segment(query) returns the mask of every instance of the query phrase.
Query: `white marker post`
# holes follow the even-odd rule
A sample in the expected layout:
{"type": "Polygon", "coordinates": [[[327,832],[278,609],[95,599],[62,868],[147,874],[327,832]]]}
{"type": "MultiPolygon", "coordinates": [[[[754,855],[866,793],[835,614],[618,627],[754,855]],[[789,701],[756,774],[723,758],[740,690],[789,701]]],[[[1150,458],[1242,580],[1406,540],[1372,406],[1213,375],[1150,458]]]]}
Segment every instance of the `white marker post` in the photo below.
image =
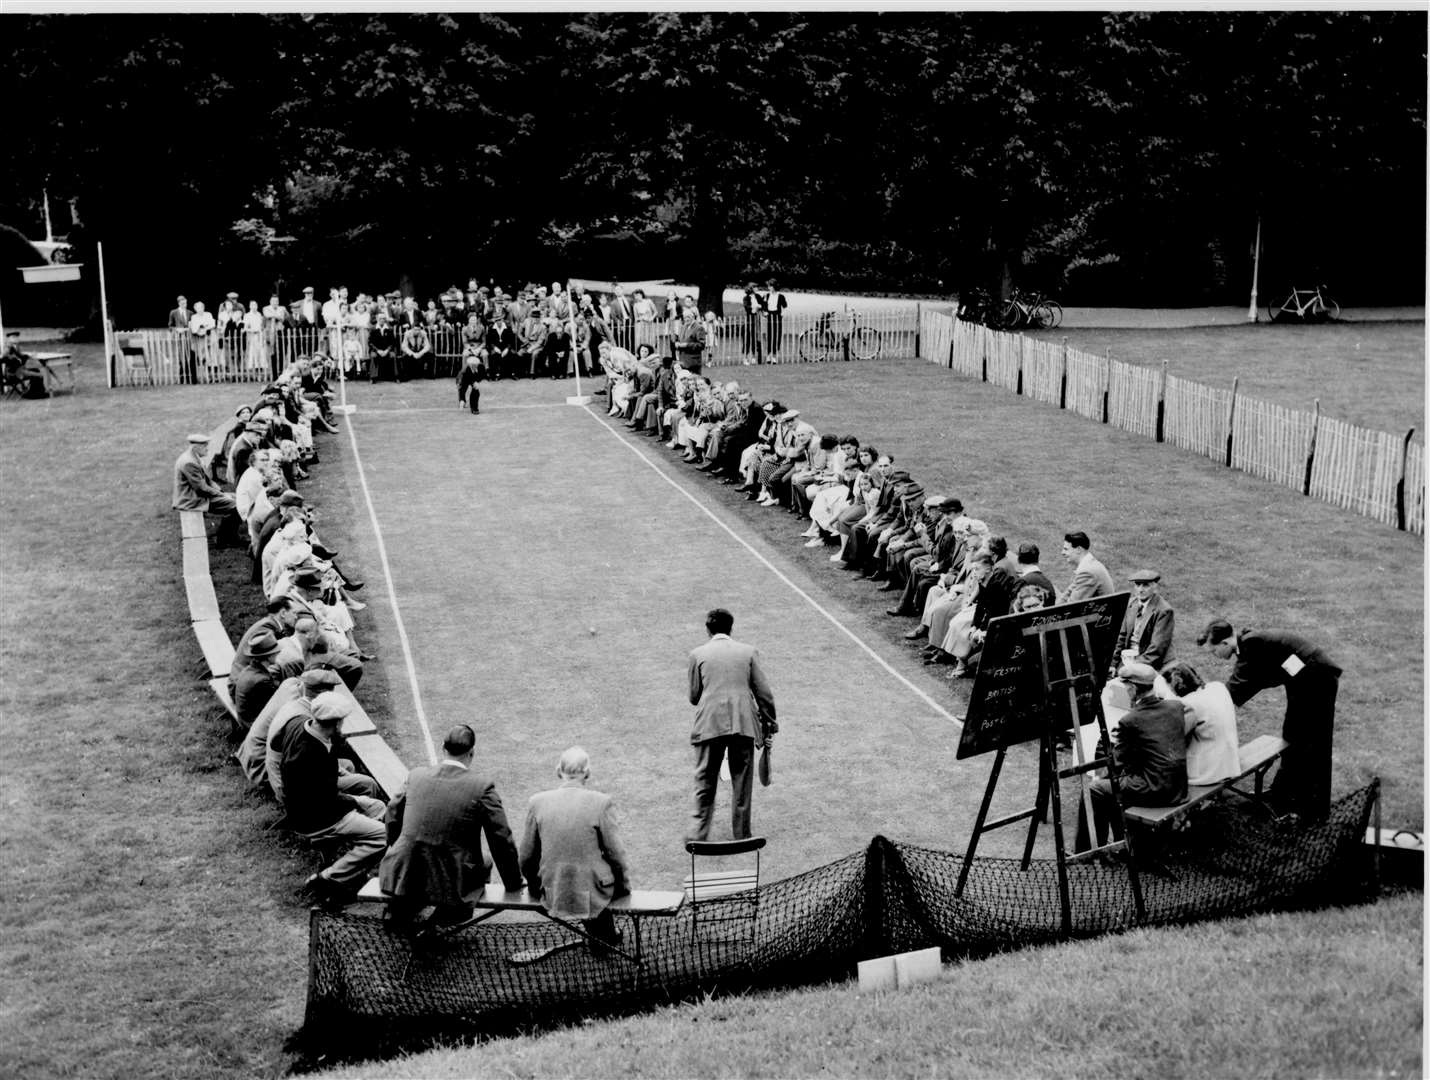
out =
{"type": "Polygon", "coordinates": [[[571,357],[576,379],[576,392],[574,396],[569,396],[565,399],[567,405],[582,406],[590,404],[593,396],[582,394],[580,369],[582,365],[577,351],[576,332],[576,316],[575,303],[572,293],[571,282],[569,278],[566,287],[568,306],[569,332],[571,347],[571,357]]]}
{"type": "Polygon", "coordinates": [[[1261,248],[1261,221],[1258,215],[1254,246],[1253,277],[1251,289],[1250,302],[1247,319],[1251,322],[1256,322],[1258,315],[1258,294],[1259,260],[1261,248]]]}

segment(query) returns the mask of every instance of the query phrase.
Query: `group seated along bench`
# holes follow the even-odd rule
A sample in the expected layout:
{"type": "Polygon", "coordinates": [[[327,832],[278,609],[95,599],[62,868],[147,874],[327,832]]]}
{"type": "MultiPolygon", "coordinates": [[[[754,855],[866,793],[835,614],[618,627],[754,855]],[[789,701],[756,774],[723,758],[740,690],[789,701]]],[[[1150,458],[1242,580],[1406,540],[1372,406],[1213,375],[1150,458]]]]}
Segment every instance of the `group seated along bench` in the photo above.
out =
{"type": "Polygon", "coordinates": [[[1159,807],[1137,806],[1124,806],[1123,811],[1124,820],[1155,828],[1179,817],[1194,806],[1226,790],[1232,790],[1245,796],[1260,799],[1266,773],[1289,745],[1280,737],[1268,734],[1256,737],[1239,749],[1241,773],[1217,784],[1189,786],[1187,799],[1175,805],[1159,807]],[[1248,793],[1235,786],[1248,777],[1254,777],[1254,793],[1248,793]]]}
{"type": "MultiPolygon", "coordinates": [[[[524,888],[509,892],[500,881],[489,881],[479,895],[468,895],[467,900],[481,913],[452,929],[459,929],[484,921],[502,911],[524,911],[538,914],[577,935],[575,940],[552,947],[515,954],[510,960],[514,963],[530,963],[582,942],[593,940],[580,923],[552,914],[524,888]]],[[[672,917],[678,914],[685,901],[685,893],[678,891],[636,890],[613,900],[607,909],[614,914],[631,917],[633,927],[634,954],[616,945],[597,943],[643,966],[641,930],[641,919],[648,917],[672,917]]],[[[378,880],[373,877],[362,887],[355,898],[358,903],[387,903],[391,898],[382,892],[378,880]]]]}

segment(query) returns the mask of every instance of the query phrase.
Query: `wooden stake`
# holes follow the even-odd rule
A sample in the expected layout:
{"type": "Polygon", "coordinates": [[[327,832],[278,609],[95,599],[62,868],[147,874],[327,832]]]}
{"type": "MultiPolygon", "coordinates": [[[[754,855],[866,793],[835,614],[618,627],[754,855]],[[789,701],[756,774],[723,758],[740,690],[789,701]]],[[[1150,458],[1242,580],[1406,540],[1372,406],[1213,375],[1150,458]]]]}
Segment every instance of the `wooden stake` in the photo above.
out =
{"type": "Polygon", "coordinates": [[[1235,406],[1239,382],[1239,378],[1234,376],[1227,411],[1227,423],[1224,464],[1229,467],[1232,463],[1233,445],[1233,426],[1235,415],[1235,406]]]}

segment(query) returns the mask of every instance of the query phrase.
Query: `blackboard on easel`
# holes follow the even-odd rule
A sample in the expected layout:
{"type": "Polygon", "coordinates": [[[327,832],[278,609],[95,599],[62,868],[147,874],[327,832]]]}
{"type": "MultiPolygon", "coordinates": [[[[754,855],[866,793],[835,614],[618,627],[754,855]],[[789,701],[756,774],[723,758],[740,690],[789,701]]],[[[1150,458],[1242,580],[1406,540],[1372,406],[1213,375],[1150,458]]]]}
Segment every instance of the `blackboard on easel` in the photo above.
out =
{"type": "MultiPolygon", "coordinates": [[[[1000,617],[989,622],[956,757],[962,759],[1040,739],[1049,727],[1048,709],[1063,703],[1047,700],[1038,635],[1028,631],[1086,624],[1093,656],[1085,657],[1080,634],[1062,635],[1072,653],[1067,662],[1060,651],[1048,657],[1049,676],[1063,680],[1074,671],[1105,672],[1109,669],[1129,596],[1126,592],[1000,617]]],[[[1086,680],[1077,687],[1077,712],[1083,718],[1095,715],[1095,695],[1101,691],[1101,681],[1086,680]]]]}

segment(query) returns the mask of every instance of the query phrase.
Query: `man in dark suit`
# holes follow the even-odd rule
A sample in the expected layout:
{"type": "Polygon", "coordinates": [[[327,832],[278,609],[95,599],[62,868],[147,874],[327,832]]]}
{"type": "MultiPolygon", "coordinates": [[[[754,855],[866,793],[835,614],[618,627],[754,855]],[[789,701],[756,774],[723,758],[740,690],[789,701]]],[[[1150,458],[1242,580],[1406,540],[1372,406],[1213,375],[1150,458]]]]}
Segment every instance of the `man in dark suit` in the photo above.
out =
{"type": "Polygon", "coordinates": [[[184,381],[192,384],[197,383],[197,358],[192,346],[192,340],[189,334],[190,323],[193,313],[185,296],[179,295],[176,299],[176,308],[171,310],[168,316],[167,326],[173,336],[180,336],[180,348],[185,355],[184,381]]]}
{"type": "Polygon", "coordinates": [[[1074,568],[1074,575],[1066,592],[1058,602],[1065,604],[1111,594],[1116,591],[1112,578],[1105,566],[1090,553],[1090,539],[1084,531],[1066,532],[1062,550],[1063,558],[1074,568]]]}
{"type": "Polygon", "coordinates": [[[1114,656],[1114,667],[1121,663],[1144,663],[1159,671],[1171,657],[1171,652],[1174,629],[1174,611],[1158,591],[1159,573],[1145,569],[1134,572],[1129,578],[1133,588],[1134,598],[1127,608],[1117,641],[1114,656]],[[1124,651],[1130,654],[1124,658],[1124,651]]]}
{"type": "Polygon", "coordinates": [[[1335,701],[1342,669],[1325,651],[1296,633],[1273,630],[1243,630],[1239,633],[1224,619],[1213,619],[1197,639],[1197,644],[1209,646],[1217,657],[1236,661],[1226,685],[1233,703],[1239,707],[1262,690],[1279,685],[1286,687],[1286,708],[1281,737],[1288,743],[1268,799],[1282,811],[1292,811],[1311,817],[1324,817],[1329,810],[1335,701]]]}
{"type": "Polygon", "coordinates": [[[499,380],[505,375],[515,375],[513,358],[516,353],[518,346],[514,332],[507,322],[505,309],[498,307],[494,310],[493,321],[486,332],[486,344],[490,373],[493,379],[499,380]]]}
{"type": "Polygon", "coordinates": [[[427,905],[435,908],[430,921],[438,925],[464,922],[472,916],[472,903],[466,898],[482,891],[495,863],[504,886],[511,892],[523,887],[516,852],[501,799],[489,777],[472,770],[476,735],[468,725],[460,725],[449,730],[443,744],[444,760],[437,765],[415,768],[410,772],[405,789],[390,802],[386,814],[388,849],[378,870],[382,891],[393,898],[389,910],[398,924],[411,924],[427,905]],[[491,859],[483,857],[481,838],[485,832],[491,859]]]}
{"type": "Polygon", "coordinates": [[[610,326],[616,343],[629,351],[634,348],[632,337],[633,333],[633,308],[622,286],[616,285],[611,302],[610,326]]]}
{"type": "Polygon", "coordinates": [[[586,788],[591,773],[588,754],[577,745],[564,751],[557,769],[559,786],[531,797],[518,854],[520,867],[533,897],[540,898],[546,910],[557,917],[583,919],[587,933],[596,940],[614,943],[620,939],[608,906],[611,901],[630,892],[627,857],[617,831],[612,796],[586,788]]]}
{"type": "Polygon", "coordinates": [[[708,836],[722,759],[728,755],[732,790],[732,839],[749,838],[755,753],[777,729],[775,701],[754,647],[732,640],[733,614],[719,607],[708,612],[705,623],[709,640],[688,654],[689,702],[697,708],[691,740],[695,748],[695,796],[692,823],[685,839],[703,841],[708,836]]]}

